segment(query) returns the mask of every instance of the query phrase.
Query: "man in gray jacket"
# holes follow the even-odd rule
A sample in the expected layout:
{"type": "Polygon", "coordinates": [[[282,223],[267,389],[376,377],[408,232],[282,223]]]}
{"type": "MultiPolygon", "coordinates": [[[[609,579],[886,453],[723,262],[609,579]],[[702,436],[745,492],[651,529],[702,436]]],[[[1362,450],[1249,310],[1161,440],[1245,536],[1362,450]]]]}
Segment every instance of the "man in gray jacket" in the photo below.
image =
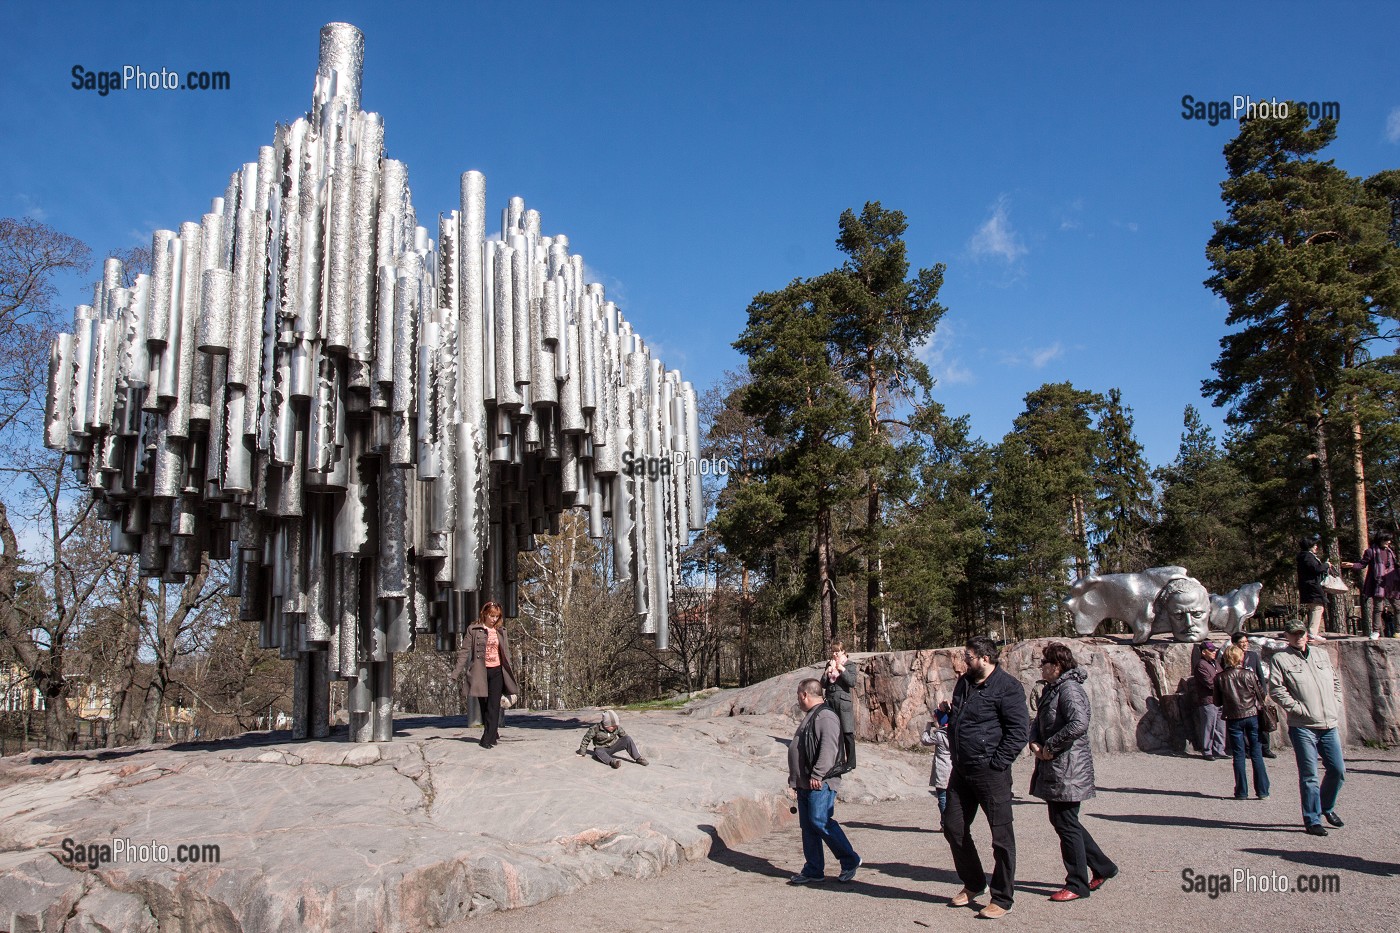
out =
{"type": "Polygon", "coordinates": [[[816,679],[805,679],[800,683],[797,693],[798,702],[805,714],[788,749],[789,785],[796,792],[805,863],[801,873],[790,877],[789,884],[803,884],[824,881],[824,846],[829,847],[842,867],[837,879],[844,882],[852,881],[861,862],[833,814],[840,781],[838,770],[841,741],[841,725],[837,714],[824,703],[822,683],[816,679]]]}
{"type": "Polygon", "coordinates": [[[1334,809],[1346,774],[1338,727],[1341,704],[1341,684],[1323,647],[1309,647],[1309,625],[1295,618],[1285,623],[1284,630],[1288,648],[1271,657],[1270,696],[1287,715],[1288,731],[1298,765],[1301,803],[1306,832],[1325,837],[1329,832],[1320,823],[1324,817],[1334,828],[1345,825],[1334,809]],[[1319,756],[1325,768],[1325,774],[1319,785],[1318,774],[1319,756]]]}

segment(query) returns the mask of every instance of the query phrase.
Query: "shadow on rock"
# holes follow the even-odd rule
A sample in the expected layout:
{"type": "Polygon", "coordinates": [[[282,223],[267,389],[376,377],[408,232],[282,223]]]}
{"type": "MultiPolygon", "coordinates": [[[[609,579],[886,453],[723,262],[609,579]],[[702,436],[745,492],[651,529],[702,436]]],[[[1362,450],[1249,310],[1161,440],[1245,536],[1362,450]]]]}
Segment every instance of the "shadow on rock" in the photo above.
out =
{"type": "Polygon", "coordinates": [[[710,837],[711,843],[708,859],[741,872],[764,875],[777,878],[788,878],[790,874],[767,859],[739,851],[730,847],[722,840],[716,827],[708,824],[702,824],[696,827],[710,837]]]}

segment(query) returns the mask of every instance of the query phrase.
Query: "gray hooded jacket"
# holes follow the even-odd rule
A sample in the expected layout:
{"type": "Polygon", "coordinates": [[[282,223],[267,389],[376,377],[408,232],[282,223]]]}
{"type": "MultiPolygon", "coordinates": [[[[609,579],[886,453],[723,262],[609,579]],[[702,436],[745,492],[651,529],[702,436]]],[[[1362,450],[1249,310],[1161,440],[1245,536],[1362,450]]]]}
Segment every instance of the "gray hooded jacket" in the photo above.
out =
{"type": "Polygon", "coordinates": [[[1030,734],[1030,742],[1039,744],[1055,756],[1051,761],[1037,760],[1032,778],[1030,794],[1052,802],[1076,802],[1095,797],[1095,778],[1088,732],[1091,715],[1089,700],[1083,686],[1088,672],[1082,667],[1073,667],[1045,688],[1030,734]]]}

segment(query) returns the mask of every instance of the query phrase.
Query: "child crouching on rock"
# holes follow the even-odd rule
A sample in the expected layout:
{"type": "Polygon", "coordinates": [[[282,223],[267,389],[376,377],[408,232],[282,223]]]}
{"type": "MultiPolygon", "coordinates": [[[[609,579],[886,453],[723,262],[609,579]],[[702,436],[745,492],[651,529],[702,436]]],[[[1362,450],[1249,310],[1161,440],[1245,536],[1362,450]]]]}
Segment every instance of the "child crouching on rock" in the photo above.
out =
{"type": "Polygon", "coordinates": [[[949,701],[943,701],[938,707],[935,720],[930,722],[920,738],[921,744],[925,746],[932,746],[934,750],[934,759],[930,777],[930,784],[934,789],[940,812],[940,832],[942,831],[941,818],[946,808],[947,790],[952,770],[949,740],[947,734],[947,726],[951,707],[949,701]]]}
{"type": "Polygon", "coordinates": [[[621,728],[618,715],[612,710],[602,712],[601,721],[589,727],[576,753],[582,755],[587,754],[590,748],[594,758],[616,769],[621,766],[621,760],[616,756],[626,750],[639,765],[648,766],[648,760],[642,756],[635,741],[621,728]]]}

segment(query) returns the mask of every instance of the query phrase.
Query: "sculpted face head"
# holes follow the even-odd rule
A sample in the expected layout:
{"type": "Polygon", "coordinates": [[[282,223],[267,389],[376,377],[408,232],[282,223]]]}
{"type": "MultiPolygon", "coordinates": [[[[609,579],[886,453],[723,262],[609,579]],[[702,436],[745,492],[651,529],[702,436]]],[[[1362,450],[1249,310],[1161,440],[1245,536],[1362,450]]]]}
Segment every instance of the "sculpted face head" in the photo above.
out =
{"type": "Polygon", "coordinates": [[[1205,587],[1192,578],[1176,578],[1167,583],[1158,594],[1155,603],[1157,625],[1171,630],[1175,640],[1181,642],[1198,642],[1204,640],[1208,631],[1210,614],[1210,597],[1205,587]]]}

